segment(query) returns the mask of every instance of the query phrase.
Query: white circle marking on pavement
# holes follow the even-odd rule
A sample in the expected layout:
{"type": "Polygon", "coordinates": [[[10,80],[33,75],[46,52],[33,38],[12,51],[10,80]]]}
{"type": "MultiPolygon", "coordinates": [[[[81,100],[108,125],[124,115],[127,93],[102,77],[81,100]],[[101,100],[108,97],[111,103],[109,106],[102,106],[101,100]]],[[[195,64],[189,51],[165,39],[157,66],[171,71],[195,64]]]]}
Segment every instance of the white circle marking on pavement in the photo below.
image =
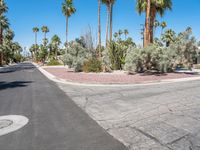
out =
{"type": "Polygon", "coordinates": [[[25,126],[29,121],[29,119],[28,118],[24,116],[14,115],[10,115],[6,116],[0,116],[0,136],[6,135],[7,134],[18,130],[25,126]]]}

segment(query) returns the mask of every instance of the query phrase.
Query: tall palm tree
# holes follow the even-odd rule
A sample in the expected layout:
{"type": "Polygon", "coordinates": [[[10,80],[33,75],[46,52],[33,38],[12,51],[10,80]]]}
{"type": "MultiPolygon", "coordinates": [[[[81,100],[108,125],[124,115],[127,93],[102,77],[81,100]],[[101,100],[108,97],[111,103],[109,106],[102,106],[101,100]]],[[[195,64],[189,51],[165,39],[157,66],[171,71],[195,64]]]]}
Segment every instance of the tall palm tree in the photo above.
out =
{"type": "Polygon", "coordinates": [[[147,47],[150,43],[150,25],[149,20],[150,22],[151,5],[152,0],[137,0],[136,7],[137,10],[139,14],[143,14],[141,13],[145,12],[145,24],[144,35],[144,39],[143,44],[144,42],[144,47],[147,47]]]}
{"type": "Polygon", "coordinates": [[[7,12],[8,10],[8,8],[5,3],[4,0],[0,0],[0,15],[1,15],[7,12]]]}
{"type": "Polygon", "coordinates": [[[37,27],[35,27],[32,29],[35,35],[35,45],[37,45],[37,33],[39,32],[39,28],[37,27]]]}
{"type": "Polygon", "coordinates": [[[115,32],[114,35],[115,40],[119,35],[118,36],[118,32],[115,32]]]}
{"type": "Polygon", "coordinates": [[[126,28],[124,31],[125,39],[127,39],[127,34],[128,36],[129,32],[126,28]]]}
{"type": "Polygon", "coordinates": [[[42,28],[41,29],[44,34],[44,39],[46,39],[46,35],[49,31],[49,28],[46,26],[42,26],[42,28]]]}
{"type": "Polygon", "coordinates": [[[149,23],[150,25],[149,20],[150,22],[151,8],[151,0],[147,0],[146,12],[146,16],[145,19],[146,17],[145,22],[145,33],[144,37],[145,41],[144,44],[145,42],[145,47],[149,45],[150,43],[150,28],[149,23]]]}
{"type": "Polygon", "coordinates": [[[42,28],[41,29],[44,34],[44,36],[43,43],[45,48],[47,44],[48,42],[48,38],[47,40],[46,35],[49,31],[48,27],[46,26],[42,26],[42,28]]]}
{"type": "Polygon", "coordinates": [[[144,12],[146,13],[145,24],[144,41],[144,45],[145,47],[149,45],[151,43],[153,43],[153,34],[154,24],[156,17],[157,13],[158,14],[162,17],[163,16],[165,11],[169,9],[171,10],[172,6],[172,1],[170,0],[137,0],[137,10],[139,13],[140,14],[144,12]]]}
{"type": "Polygon", "coordinates": [[[118,32],[119,38],[121,38],[121,36],[123,33],[124,32],[120,29],[118,32]]]}
{"type": "MultiPolygon", "coordinates": [[[[110,35],[109,40],[112,41],[112,37],[113,23],[113,6],[116,1],[117,0],[102,0],[102,3],[106,5],[107,7],[107,11],[108,15],[107,13],[108,16],[107,21],[107,25],[106,30],[107,34],[108,34],[108,23],[109,24],[110,34],[109,32],[110,35]],[[108,22],[109,20],[109,23],[108,22]]],[[[108,41],[108,35],[107,36],[106,38],[108,41]]]]}
{"type": "Polygon", "coordinates": [[[98,54],[100,58],[101,56],[101,0],[98,0],[98,42],[99,54],[98,54]]]}
{"type": "Polygon", "coordinates": [[[150,26],[150,42],[153,43],[154,33],[154,24],[156,17],[157,14],[159,14],[162,18],[166,10],[171,10],[172,8],[172,1],[170,0],[152,0],[151,7],[152,12],[151,10],[150,26]]]}
{"type": "Polygon", "coordinates": [[[161,29],[161,35],[162,35],[164,28],[168,27],[167,26],[167,23],[163,21],[163,22],[160,23],[161,29]]]}
{"type": "Polygon", "coordinates": [[[68,43],[68,20],[70,16],[76,12],[76,10],[74,6],[73,5],[73,0],[65,0],[62,4],[62,12],[66,18],[66,47],[68,43]]]}
{"type": "Polygon", "coordinates": [[[60,38],[56,35],[54,35],[51,40],[52,47],[54,48],[55,52],[55,57],[57,60],[58,48],[61,43],[61,42],[60,38]]]}

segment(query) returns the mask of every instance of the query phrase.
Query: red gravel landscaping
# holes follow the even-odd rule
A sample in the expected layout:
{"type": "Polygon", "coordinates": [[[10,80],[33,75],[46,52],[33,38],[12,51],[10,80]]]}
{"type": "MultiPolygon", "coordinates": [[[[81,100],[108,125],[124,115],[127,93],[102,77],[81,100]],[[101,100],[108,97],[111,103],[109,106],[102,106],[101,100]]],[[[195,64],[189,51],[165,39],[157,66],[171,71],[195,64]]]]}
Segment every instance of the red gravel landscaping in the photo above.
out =
{"type": "Polygon", "coordinates": [[[70,81],[80,83],[91,83],[118,84],[128,84],[141,83],[154,82],[158,82],[161,80],[185,78],[191,77],[195,77],[200,76],[200,75],[196,75],[180,73],[172,73],[157,75],[148,75],[140,74],[132,75],[122,74],[104,73],[106,74],[98,73],[79,73],[71,72],[65,68],[42,68],[44,69],[55,76],[59,78],[64,79],[67,81],[70,81]]]}

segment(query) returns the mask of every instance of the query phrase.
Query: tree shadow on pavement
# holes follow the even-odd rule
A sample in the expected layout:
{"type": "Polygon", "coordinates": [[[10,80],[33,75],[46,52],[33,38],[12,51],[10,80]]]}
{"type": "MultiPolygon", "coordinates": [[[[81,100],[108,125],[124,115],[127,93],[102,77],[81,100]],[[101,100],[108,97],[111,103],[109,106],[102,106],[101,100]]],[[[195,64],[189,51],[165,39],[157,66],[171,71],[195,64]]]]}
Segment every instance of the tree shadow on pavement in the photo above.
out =
{"type": "Polygon", "coordinates": [[[10,73],[23,70],[27,70],[36,69],[36,68],[33,64],[29,63],[20,63],[20,64],[12,66],[6,68],[0,69],[0,74],[6,73],[10,73]]]}
{"type": "Polygon", "coordinates": [[[0,91],[3,90],[8,89],[12,88],[10,89],[20,87],[24,87],[29,86],[27,85],[33,82],[31,81],[16,81],[12,82],[0,82],[0,91]]]}

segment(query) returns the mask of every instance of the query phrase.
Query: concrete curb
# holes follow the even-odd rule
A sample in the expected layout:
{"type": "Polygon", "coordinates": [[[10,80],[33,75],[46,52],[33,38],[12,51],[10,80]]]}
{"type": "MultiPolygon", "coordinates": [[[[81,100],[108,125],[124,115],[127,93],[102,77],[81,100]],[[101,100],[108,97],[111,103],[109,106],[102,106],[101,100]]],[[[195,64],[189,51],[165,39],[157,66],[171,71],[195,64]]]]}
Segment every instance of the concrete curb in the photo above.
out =
{"type": "Polygon", "coordinates": [[[55,82],[60,83],[71,85],[80,86],[88,86],[103,87],[107,86],[112,87],[120,87],[124,86],[125,87],[142,86],[154,85],[165,84],[181,82],[186,82],[191,81],[200,80],[200,77],[191,77],[185,78],[173,79],[169,79],[153,81],[146,82],[142,83],[128,84],[104,84],[98,83],[100,84],[96,83],[81,83],[69,81],[62,79],[58,78],[55,76],[51,74],[42,68],[42,67],[35,63],[32,63],[33,65],[37,67],[39,71],[49,79],[55,82]]]}

